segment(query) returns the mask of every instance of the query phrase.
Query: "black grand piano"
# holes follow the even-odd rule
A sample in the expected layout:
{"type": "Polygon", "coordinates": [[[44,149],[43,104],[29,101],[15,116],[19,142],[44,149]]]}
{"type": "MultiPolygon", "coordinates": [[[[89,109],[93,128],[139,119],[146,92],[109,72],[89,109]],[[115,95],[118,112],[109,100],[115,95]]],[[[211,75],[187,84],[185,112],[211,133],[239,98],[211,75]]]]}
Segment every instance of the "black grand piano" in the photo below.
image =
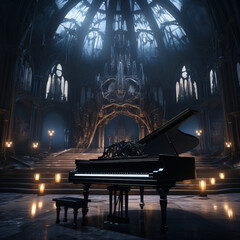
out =
{"type": "Polygon", "coordinates": [[[126,142],[123,141],[105,148],[103,155],[97,159],[83,160],[75,160],[76,169],[69,172],[69,182],[83,185],[85,200],[88,200],[89,190],[91,184],[103,184],[108,186],[109,196],[109,214],[107,220],[111,222],[128,222],[128,195],[131,186],[140,186],[140,205],[142,209],[144,205],[143,197],[144,195],[144,187],[151,187],[155,188],[160,196],[160,202],[162,222],[161,229],[166,231],[167,227],[166,219],[167,203],[167,195],[170,189],[175,186],[176,182],[195,178],[195,161],[193,157],[180,157],[179,154],[192,149],[198,144],[198,139],[195,137],[182,132],[178,129],[183,122],[197,113],[189,108],[164,124],[159,128],[136,143],[126,142]],[[125,211],[123,211],[123,204],[125,201],[125,211]]]}

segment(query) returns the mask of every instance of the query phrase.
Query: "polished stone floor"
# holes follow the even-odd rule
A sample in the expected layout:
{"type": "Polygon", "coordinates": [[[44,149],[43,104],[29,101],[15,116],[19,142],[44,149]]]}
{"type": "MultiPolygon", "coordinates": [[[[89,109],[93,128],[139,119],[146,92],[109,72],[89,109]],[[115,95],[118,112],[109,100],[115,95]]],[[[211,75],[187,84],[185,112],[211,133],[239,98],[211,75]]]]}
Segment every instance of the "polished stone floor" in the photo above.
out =
{"type": "MultiPolygon", "coordinates": [[[[54,239],[63,240],[86,239],[176,239],[182,240],[187,239],[191,240],[216,239],[240,240],[240,194],[231,194],[209,195],[208,197],[190,196],[186,195],[178,196],[169,195],[168,200],[168,222],[169,230],[165,234],[160,232],[160,214],[159,197],[156,195],[151,195],[145,196],[145,205],[144,210],[140,210],[139,205],[139,197],[134,195],[130,195],[129,206],[130,224],[111,225],[108,223],[104,223],[108,210],[108,196],[104,195],[90,195],[92,201],[89,205],[89,211],[86,220],[87,226],[81,226],[81,212],[79,213],[78,228],[72,228],[73,215],[70,209],[68,215],[69,222],[65,223],[55,224],[56,213],[54,204],[51,198],[60,197],[64,195],[50,195],[40,196],[27,194],[5,193],[0,193],[0,239],[7,239],[15,240],[54,239]]],[[[71,195],[71,197],[79,197],[79,195],[71,195]]]]}

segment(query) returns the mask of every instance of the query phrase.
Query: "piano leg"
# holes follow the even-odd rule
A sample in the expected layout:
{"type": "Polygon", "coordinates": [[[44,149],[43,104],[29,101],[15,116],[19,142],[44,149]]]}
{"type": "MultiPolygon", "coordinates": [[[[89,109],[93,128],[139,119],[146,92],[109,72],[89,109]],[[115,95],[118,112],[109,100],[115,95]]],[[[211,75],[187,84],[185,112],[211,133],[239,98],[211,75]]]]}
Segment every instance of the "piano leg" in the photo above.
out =
{"type": "Polygon", "coordinates": [[[86,201],[86,208],[85,209],[87,215],[88,209],[88,200],[89,192],[90,184],[84,184],[83,189],[84,200],[86,201]]]}
{"type": "Polygon", "coordinates": [[[144,206],[145,205],[144,202],[144,187],[142,186],[140,186],[140,201],[139,205],[142,210],[144,206]]]}
{"type": "Polygon", "coordinates": [[[170,189],[167,189],[157,188],[157,190],[160,196],[160,200],[161,214],[161,221],[162,219],[161,226],[161,231],[166,231],[168,230],[167,219],[167,194],[169,190],[170,189]]]}

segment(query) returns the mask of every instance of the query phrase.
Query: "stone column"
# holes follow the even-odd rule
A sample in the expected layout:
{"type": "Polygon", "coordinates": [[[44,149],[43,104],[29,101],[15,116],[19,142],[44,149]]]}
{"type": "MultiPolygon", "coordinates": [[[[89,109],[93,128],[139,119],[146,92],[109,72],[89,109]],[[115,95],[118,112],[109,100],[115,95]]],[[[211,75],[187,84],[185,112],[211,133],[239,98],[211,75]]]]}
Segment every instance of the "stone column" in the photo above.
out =
{"type": "Polygon", "coordinates": [[[220,91],[222,96],[223,102],[224,113],[225,121],[224,125],[225,129],[225,142],[232,142],[231,149],[234,162],[239,162],[240,152],[240,132],[239,134],[240,128],[240,107],[238,101],[238,88],[236,87],[237,81],[237,77],[236,68],[233,61],[231,56],[227,56],[220,68],[221,72],[221,83],[220,87],[221,87],[220,91]]]}
{"type": "Polygon", "coordinates": [[[98,127],[98,147],[100,148],[104,148],[104,125],[102,122],[98,127]]]}

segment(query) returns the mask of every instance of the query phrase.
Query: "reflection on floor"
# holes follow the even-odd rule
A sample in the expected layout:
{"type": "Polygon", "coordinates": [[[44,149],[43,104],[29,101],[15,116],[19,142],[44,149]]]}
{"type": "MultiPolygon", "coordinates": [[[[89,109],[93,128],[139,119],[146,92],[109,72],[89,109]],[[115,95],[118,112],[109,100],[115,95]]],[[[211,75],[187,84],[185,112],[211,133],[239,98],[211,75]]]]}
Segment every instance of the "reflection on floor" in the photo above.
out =
{"type": "MultiPolygon", "coordinates": [[[[79,213],[78,226],[77,230],[72,228],[73,217],[72,210],[69,210],[68,215],[69,222],[65,223],[55,224],[56,216],[55,206],[51,198],[60,197],[64,195],[48,195],[42,196],[22,194],[6,193],[1,193],[0,198],[0,238],[5,239],[32,239],[65,239],[165,239],[187,239],[191,240],[202,239],[219,239],[240,240],[240,193],[228,194],[210,195],[206,198],[197,196],[190,196],[186,195],[178,196],[169,196],[168,201],[168,221],[169,229],[166,234],[160,233],[160,214],[159,197],[156,195],[151,195],[145,196],[145,205],[144,210],[140,210],[139,205],[139,196],[131,195],[129,201],[129,208],[130,224],[111,225],[103,222],[108,212],[108,196],[104,195],[89,195],[92,201],[89,205],[89,211],[86,218],[87,222],[87,226],[81,226],[81,212],[79,213]]],[[[79,195],[71,195],[71,197],[79,197],[79,195]]]]}

